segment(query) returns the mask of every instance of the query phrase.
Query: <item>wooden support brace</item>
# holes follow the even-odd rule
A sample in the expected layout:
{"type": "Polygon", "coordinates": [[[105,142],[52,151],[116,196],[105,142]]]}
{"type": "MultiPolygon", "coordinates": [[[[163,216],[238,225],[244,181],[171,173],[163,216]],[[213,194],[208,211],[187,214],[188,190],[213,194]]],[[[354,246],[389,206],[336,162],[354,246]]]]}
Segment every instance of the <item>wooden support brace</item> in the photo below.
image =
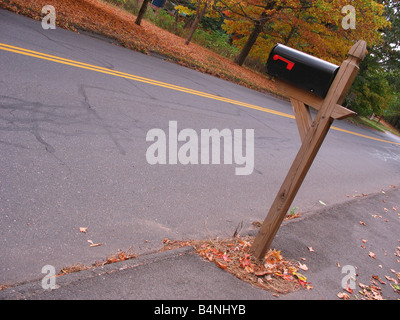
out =
{"type": "Polygon", "coordinates": [[[310,129],[312,123],[312,119],[311,115],[310,108],[302,102],[298,100],[291,98],[290,100],[293,107],[294,112],[297,125],[301,139],[303,142],[307,134],[309,129],[310,129]]]}
{"type": "Polygon", "coordinates": [[[302,139],[302,144],[284,181],[257,235],[251,248],[251,252],[257,259],[262,259],[270,246],[300,187],[334,119],[332,116],[336,108],[342,103],[356,76],[359,69],[358,65],[360,61],[364,59],[366,51],[366,42],[361,40],[356,43],[349,51],[349,57],[342,63],[334,80],[325,98],[319,106],[319,110],[314,121],[310,125],[310,120],[308,116],[308,112],[304,110],[304,105],[309,103],[302,98],[292,100],[294,108],[297,109],[296,118],[299,128],[300,134],[304,136],[302,139]],[[300,119],[297,118],[300,114],[300,119]]]}

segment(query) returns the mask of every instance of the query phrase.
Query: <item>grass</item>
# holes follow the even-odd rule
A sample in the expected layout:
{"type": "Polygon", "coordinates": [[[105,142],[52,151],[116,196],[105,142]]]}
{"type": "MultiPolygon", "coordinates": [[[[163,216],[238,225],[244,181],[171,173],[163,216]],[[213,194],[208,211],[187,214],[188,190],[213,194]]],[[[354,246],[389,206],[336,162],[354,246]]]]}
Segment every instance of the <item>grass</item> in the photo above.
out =
{"type": "Polygon", "coordinates": [[[372,120],[366,117],[362,116],[359,116],[351,118],[350,117],[349,121],[356,125],[361,126],[367,127],[378,131],[385,132],[387,131],[398,136],[400,136],[400,132],[396,129],[388,124],[383,120],[378,121],[374,118],[372,120]]]}

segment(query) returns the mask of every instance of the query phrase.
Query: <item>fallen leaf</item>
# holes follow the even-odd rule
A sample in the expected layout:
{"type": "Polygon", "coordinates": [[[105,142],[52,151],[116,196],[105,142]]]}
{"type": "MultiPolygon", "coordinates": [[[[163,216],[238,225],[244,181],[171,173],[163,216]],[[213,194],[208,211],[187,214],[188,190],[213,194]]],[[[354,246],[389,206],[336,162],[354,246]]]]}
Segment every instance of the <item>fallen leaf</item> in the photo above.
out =
{"type": "Polygon", "coordinates": [[[225,253],[227,252],[225,252],[222,257],[223,257],[223,260],[227,262],[231,261],[229,257],[228,258],[228,254],[225,253]]]}
{"type": "Polygon", "coordinates": [[[350,297],[347,293],[341,292],[340,292],[337,294],[338,298],[346,300],[349,300],[350,298],[350,297]]]}
{"type": "Polygon", "coordinates": [[[396,284],[390,284],[390,285],[396,292],[400,293],[400,286],[396,284]]]}
{"type": "Polygon", "coordinates": [[[302,270],[307,271],[308,269],[307,265],[299,263],[299,264],[298,268],[302,270]]]}
{"type": "Polygon", "coordinates": [[[251,265],[251,261],[249,259],[250,255],[249,254],[245,254],[245,257],[241,259],[240,258],[240,262],[243,269],[244,268],[251,265]]]}
{"type": "Polygon", "coordinates": [[[215,260],[216,265],[220,268],[222,269],[226,269],[227,267],[227,265],[219,262],[218,260],[215,260]]]}
{"type": "Polygon", "coordinates": [[[79,230],[80,232],[85,233],[87,232],[88,227],[80,227],[79,230]]]}
{"type": "MultiPolygon", "coordinates": [[[[288,274],[286,274],[276,273],[276,275],[281,277],[283,279],[287,281],[291,281],[295,278],[292,275],[288,274]]],[[[300,279],[298,279],[300,283],[301,284],[302,284],[302,280],[300,279]]]]}
{"type": "Polygon", "coordinates": [[[268,262],[264,264],[264,266],[265,270],[269,271],[274,269],[274,265],[270,263],[268,263],[268,262]]]}
{"type": "Polygon", "coordinates": [[[99,243],[93,243],[95,244],[91,244],[90,247],[93,247],[100,246],[103,244],[99,243]]]}
{"type": "Polygon", "coordinates": [[[397,280],[395,279],[385,275],[385,277],[388,281],[392,281],[396,283],[397,283],[397,280]]]}
{"type": "Polygon", "coordinates": [[[376,254],[370,251],[368,255],[372,258],[376,259],[376,254]]]}
{"type": "Polygon", "coordinates": [[[319,199],[319,203],[325,206],[326,206],[326,203],[320,200],[319,199]]]}
{"type": "Polygon", "coordinates": [[[361,239],[363,243],[367,243],[368,240],[362,239],[361,239]]]}
{"type": "Polygon", "coordinates": [[[360,225],[366,226],[366,224],[362,221],[360,221],[360,225]]]}
{"type": "Polygon", "coordinates": [[[353,289],[350,288],[348,284],[346,284],[346,288],[343,289],[345,290],[351,294],[353,293],[353,289]]]}
{"type": "Polygon", "coordinates": [[[91,240],[87,240],[88,243],[90,243],[90,247],[102,246],[101,245],[103,244],[99,243],[93,243],[93,241],[91,240]]]}
{"type": "Polygon", "coordinates": [[[310,252],[315,252],[312,247],[307,247],[310,252]]]}
{"type": "Polygon", "coordinates": [[[293,276],[294,275],[301,281],[306,282],[307,280],[307,278],[303,275],[302,274],[297,272],[293,272],[293,276]]]}
{"type": "Polygon", "coordinates": [[[254,272],[254,268],[251,266],[247,266],[243,269],[248,273],[253,273],[254,272]]]}
{"type": "Polygon", "coordinates": [[[378,275],[373,275],[372,278],[378,281],[382,284],[387,284],[385,282],[380,279],[378,275]]]}

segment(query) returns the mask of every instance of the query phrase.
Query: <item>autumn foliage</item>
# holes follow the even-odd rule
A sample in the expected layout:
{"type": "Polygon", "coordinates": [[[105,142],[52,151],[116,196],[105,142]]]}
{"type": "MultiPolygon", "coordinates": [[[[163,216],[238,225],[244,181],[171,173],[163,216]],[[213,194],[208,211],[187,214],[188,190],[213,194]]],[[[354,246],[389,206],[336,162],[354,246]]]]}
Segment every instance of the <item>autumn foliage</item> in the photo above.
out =
{"type": "MultiPolygon", "coordinates": [[[[81,30],[103,35],[114,40],[125,47],[148,54],[153,52],[164,56],[174,62],[239,84],[257,90],[274,92],[276,89],[274,84],[264,76],[247,68],[243,68],[236,65],[232,61],[194,43],[189,46],[184,45],[185,39],[157,27],[145,20],[141,21],[141,26],[135,25],[136,17],[125,10],[99,0],[52,0],[51,2],[56,11],[56,26],[70,30],[80,32],[81,30]]],[[[43,6],[50,3],[46,0],[0,0],[0,7],[32,18],[41,21],[44,16],[41,12],[43,6]]]]}
{"type": "Polygon", "coordinates": [[[248,43],[251,37],[255,36],[255,42],[251,46],[251,55],[264,61],[267,57],[265,53],[270,51],[273,45],[279,42],[329,61],[339,64],[344,60],[349,47],[356,41],[361,39],[367,41],[368,45],[378,44],[381,36],[379,30],[388,24],[383,14],[384,6],[373,0],[358,1],[336,0],[245,0],[241,1],[231,0],[220,0],[227,6],[224,12],[227,17],[224,28],[227,32],[234,35],[234,43],[244,49],[248,43]],[[345,16],[342,12],[342,8],[348,4],[353,5],[356,11],[356,29],[344,29],[341,22],[345,16]],[[253,33],[258,30],[257,36],[253,33]]]}

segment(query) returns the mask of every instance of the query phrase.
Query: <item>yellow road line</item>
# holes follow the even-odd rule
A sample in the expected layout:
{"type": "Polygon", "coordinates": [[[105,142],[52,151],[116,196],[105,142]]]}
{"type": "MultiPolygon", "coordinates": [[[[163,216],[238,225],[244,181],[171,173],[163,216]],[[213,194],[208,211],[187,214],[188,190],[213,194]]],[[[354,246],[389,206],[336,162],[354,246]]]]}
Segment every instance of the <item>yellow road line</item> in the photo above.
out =
{"type": "Polygon", "coordinates": [[[377,141],[393,144],[398,145],[400,145],[400,143],[396,142],[394,142],[378,138],[377,138],[362,134],[347,130],[339,128],[332,126],[331,128],[338,131],[354,135],[365,138],[377,141]]]}
{"type": "Polygon", "coordinates": [[[203,92],[182,87],[171,84],[137,76],[130,74],[101,67],[63,58],[34,51],[12,46],[0,43],[0,49],[7,51],[38,58],[63,64],[68,65],[112,75],[150,84],[195,95],[238,105],[282,116],[288,117],[294,119],[294,116],[277,111],[262,107],[238,101],[210,94],[203,92]]]}
{"type": "MultiPolygon", "coordinates": [[[[233,104],[285,117],[295,119],[293,115],[288,114],[270,109],[230,99],[183,87],[147,78],[141,77],[126,73],[81,62],[60,57],[39,52],[5,44],[0,42],[0,49],[2,50],[20,54],[37,58],[62,64],[67,65],[111,75],[128,79],[174,90],[203,97],[233,104]]],[[[372,137],[332,126],[332,129],[362,137],[382,142],[399,145],[400,143],[393,142],[382,139],[372,137]]]]}

